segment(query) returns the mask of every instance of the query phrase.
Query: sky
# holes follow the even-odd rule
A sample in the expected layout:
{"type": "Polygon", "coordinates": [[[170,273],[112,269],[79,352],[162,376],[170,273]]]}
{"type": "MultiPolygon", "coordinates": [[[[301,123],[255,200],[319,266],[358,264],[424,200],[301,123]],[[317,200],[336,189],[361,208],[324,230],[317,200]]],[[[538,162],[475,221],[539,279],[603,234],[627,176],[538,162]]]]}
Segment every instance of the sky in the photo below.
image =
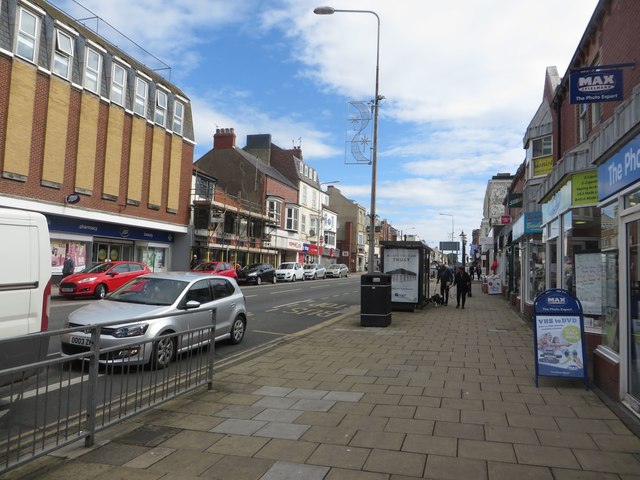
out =
{"type": "MultiPolygon", "coordinates": [[[[597,4],[597,0],[461,0],[450,2],[433,0],[327,0],[85,0],[49,0],[76,19],[90,17],[79,4],[105,20],[86,23],[131,54],[130,43],[108,31],[111,25],[156,57],[144,62],[152,68],[161,61],[172,69],[160,71],[189,97],[192,104],[196,138],[195,161],[211,149],[216,128],[234,128],[239,148],[246,146],[246,135],[271,133],[273,143],[283,148],[301,147],[305,162],[317,170],[320,183],[332,182],[342,193],[370,210],[372,170],[368,163],[356,163],[350,147],[354,131],[352,102],[370,102],[374,99],[377,49],[379,39],[379,94],[384,97],[379,106],[376,196],[376,214],[407,235],[416,235],[432,247],[447,240],[480,228],[487,182],[498,173],[514,173],[525,158],[522,138],[542,99],[546,67],[554,65],[563,76],[597,4]],[[381,23],[378,37],[376,16],[370,13],[337,12],[332,15],[314,15],[314,7],[328,5],[338,9],[375,11],[381,23]]],[[[371,157],[371,123],[363,146],[367,157],[371,157]]]]}

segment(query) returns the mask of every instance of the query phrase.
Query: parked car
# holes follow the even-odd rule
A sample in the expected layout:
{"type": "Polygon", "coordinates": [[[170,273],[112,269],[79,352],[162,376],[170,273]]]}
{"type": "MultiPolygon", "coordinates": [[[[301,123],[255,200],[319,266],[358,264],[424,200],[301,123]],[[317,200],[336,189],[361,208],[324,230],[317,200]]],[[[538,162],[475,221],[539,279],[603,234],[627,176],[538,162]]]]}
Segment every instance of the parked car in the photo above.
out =
{"type": "Polygon", "coordinates": [[[304,279],[311,279],[326,278],[326,270],[324,266],[320,264],[316,263],[310,264],[305,264],[303,268],[304,270],[304,279]]]}
{"type": "MultiPolygon", "coordinates": [[[[203,345],[202,337],[197,334],[172,336],[167,335],[211,325],[211,309],[216,308],[215,341],[228,340],[234,344],[240,343],[245,336],[247,317],[245,299],[236,281],[231,278],[216,276],[206,276],[191,272],[167,272],[142,275],[129,282],[103,300],[90,304],[71,313],[68,318],[67,328],[98,325],[122,320],[122,324],[103,326],[100,331],[100,348],[124,347],[100,358],[100,363],[147,364],[160,368],[166,367],[178,353],[203,345]],[[131,341],[141,341],[132,346],[131,341]]],[[[91,334],[88,329],[62,334],[62,355],[70,355],[89,351],[91,344],[91,334]]]]}
{"type": "Polygon", "coordinates": [[[59,285],[59,293],[67,298],[88,297],[92,296],[101,299],[105,297],[107,293],[111,292],[131,280],[141,275],[151,272],[147,265],[139,262],[119,261],[105,262],[94,264],[77,273],[65,277],[59,285]]]}
{"type": "Polygon", "coordinates": [[[340,278],[343,277],[348,277],[349,272],[348,267],[344,264],[330,264],[326,269],[327,276],[340,278]]]}
{"type": "Polygon", "coordinates": [[[271,264],[251,264],[238,271],[238,283],[254,283],[258,285],[265,281],[274,283],[277,283],[277,278],[274,267],[271,264]]]}
{"type": "Polygon", "coordinates": [[[287,281],[294,282],[297,280],[304,280],[304,271],[301,263],[295,262],[284,262],[276,269],[276,273],[277,281],[287,281]]]}
{"type": "Polygon", "coordinates": [[[230,277],[236,279],[237,279],[237,274],[235,269],[232,263],[222,262],[202,262],[193,268],[192,271],[201,273],[212,274],[230,277]]]}

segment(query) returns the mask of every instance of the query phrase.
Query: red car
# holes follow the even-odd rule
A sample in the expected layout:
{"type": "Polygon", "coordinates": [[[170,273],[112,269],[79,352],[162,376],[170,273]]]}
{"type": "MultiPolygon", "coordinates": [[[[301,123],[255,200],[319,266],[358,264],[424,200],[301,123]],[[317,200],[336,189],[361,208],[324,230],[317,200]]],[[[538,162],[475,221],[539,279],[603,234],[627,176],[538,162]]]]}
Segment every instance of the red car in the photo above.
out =
{"type": "Polygon", "coordinates": [[[63,279],[59,286],[59,290],[60,294],[67,298],[88,297],[104,298],[106,294],[116,289],[128,281],[133,279],[142,274],[152,273],[146,264],[138,262],[120,261],[114,261],[95,264],[79,272],[68,276],[63,279]]]}
{"type": "Polygon", "coordinates": [[[237,280],[237,274],[235,269],[232,263],[222,262],[202,262],[191,271],[202,273],[219,275],[233,278],[237,280]]]}

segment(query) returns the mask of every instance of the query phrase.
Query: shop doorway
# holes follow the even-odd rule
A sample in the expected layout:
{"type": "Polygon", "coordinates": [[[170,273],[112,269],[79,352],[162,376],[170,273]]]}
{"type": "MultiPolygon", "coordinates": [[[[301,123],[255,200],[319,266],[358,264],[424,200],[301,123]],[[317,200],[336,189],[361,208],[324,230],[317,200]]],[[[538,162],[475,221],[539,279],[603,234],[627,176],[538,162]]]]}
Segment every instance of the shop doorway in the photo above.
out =
{"type": "Polygon", "coordinates": [[[95,242],[93,247],[92,262],[119,261],[134,261],[134,252],[133,245],[129,244],[99,242],[95,242]]]}

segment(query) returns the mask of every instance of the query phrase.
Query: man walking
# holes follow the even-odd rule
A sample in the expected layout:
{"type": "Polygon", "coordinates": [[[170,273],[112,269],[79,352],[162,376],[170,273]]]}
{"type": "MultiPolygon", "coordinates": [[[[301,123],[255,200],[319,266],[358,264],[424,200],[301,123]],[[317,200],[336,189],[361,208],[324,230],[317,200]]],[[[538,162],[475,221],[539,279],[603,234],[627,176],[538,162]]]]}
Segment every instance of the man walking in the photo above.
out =
{"type": "Polygon", "coordinates": [[[439,271],[438,276],[436,283],[440,282],[440,294],[442,298],[442,305],[448,305],[449,295],[449,290],[454,280],[453,271],[449,268],[442,264],[439,271]]]}
{"type": "Polygon", "coordinates": [[[471,287],[471,279],[464,267],[460,266],[457,273],[455,274],[454,285],[456,285],[456,292],[457,304],[456,308],[465,308],[466,297],[471,287]]]}
{"type": "Polygon", "coordinates": [[[68,276],[74,273],[75,267],[75,265],[70,253],[67,253],[64,261],[63,266],[62,272],[63,278],[68,276]]]}

